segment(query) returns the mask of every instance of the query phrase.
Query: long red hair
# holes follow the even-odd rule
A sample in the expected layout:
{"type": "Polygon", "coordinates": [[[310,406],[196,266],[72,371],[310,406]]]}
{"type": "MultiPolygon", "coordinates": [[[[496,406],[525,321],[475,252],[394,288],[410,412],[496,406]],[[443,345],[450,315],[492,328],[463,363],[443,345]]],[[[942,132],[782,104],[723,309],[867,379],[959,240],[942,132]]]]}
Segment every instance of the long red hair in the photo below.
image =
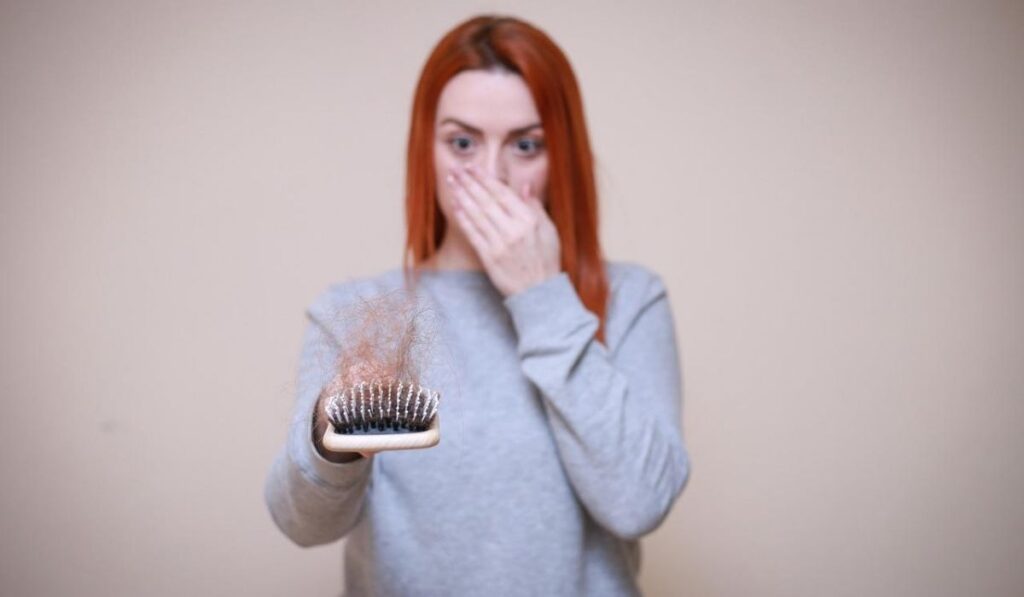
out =
{"type": "Polygon", "coordinates": [[[600,320],[596,338],[603,343],[608,290],[599,238],[597,193],[590,146],[579,89],[570,63],[559,47],[541,30],[517,18],[486,15],[472,18],[456,26],[439,41],[425,63],[415,91],[407,153],[406,204],[407,238],[403,262],[407,280],[413,276],[416,267],[435,253],[444,235],[447,223],[438,203],[434,170],[434,121],[441,91],[450,79],[463,70],[500,68],[519,74],[528,86],[540,116],[549,155],[547,209],[560,237],[562,271],[567,273],[582,302],[600,320]]]}

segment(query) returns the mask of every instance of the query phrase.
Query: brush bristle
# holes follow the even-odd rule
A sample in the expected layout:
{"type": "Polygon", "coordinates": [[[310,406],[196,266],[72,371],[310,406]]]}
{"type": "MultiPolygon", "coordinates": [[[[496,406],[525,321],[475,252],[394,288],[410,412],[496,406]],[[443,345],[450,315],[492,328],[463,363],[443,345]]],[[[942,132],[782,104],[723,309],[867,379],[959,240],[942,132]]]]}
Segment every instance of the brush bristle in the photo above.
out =
{"type": "Polygon", "coordinates": [[[363,381],[329,396],[323,408],[336,433],[349,434],[418,432],[429,428],[437,412],[440,398],[439,393],[414,384],[391,380],[382,380],[376,379],[369,382],[363,381]]]}

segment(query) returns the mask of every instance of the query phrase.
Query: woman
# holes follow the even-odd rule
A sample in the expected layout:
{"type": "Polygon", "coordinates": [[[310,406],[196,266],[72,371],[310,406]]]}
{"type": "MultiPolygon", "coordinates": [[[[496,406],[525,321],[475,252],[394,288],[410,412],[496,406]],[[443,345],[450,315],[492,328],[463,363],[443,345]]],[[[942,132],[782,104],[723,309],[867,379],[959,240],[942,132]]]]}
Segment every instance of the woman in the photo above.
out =
{"type": "Polygon", "coordinates": [[[680,428],[681,380],[673,321],[666,290],[658,276],[640,265],[601,260],[593,167],[580,96],[567,58],[543,32],[517,19],[484,16],[461,23],[441,40],[427,60],[416,91],[408,149],[406,261],[403,268],[332,286],[311,305],[300,370],[294,425],[267,478],[265,496],[276,525],[294,542],[307,547],[349,538],[345,552],[346,595],[638,595],[639,538],[659,526],[687,482],[690,464],[680,428]],[[334,375],[320,351],[346,340],[332,315],[355,298],[403,287],[415,287],[437,309],[454,359],[453,380],[428,370],[429,386],[441,392],[442,443],[425,450],[342,454],[325,451],[318,441],[326,426],[318,400],[334,375]]]}

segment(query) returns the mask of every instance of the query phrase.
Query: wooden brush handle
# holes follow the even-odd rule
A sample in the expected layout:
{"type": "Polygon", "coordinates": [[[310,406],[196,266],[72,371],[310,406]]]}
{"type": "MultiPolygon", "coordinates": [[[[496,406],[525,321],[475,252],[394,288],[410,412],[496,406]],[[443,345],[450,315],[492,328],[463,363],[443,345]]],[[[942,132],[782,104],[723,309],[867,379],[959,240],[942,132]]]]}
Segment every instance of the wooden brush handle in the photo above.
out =
{"type": "Polygon", "coordinates": [[[440,438],[439,429],[439,414],[434,416],[432,423],[427,430],[420,432],[403,433],[355,434],[336,434],[331,424],[323,435],[322,443],[325,449],[338,452],[380,451],[391,450],[419,449],[431,447],[439,443],[440,438]]]}

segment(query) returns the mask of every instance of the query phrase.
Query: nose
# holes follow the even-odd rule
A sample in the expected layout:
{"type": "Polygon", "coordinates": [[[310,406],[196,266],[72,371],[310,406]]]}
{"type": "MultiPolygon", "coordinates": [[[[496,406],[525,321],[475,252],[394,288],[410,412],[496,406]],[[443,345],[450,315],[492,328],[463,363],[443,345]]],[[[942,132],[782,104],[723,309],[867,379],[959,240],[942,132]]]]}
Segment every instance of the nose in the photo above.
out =
{"type": "Polygon", "coordinates": [[[492,147],[487,150],[484,160],[486,161],[483,166],[490,175],[496,178],[500,181],[507,184],[507,166],[503,157],[501,154],[500,147],[492,147]]]}

